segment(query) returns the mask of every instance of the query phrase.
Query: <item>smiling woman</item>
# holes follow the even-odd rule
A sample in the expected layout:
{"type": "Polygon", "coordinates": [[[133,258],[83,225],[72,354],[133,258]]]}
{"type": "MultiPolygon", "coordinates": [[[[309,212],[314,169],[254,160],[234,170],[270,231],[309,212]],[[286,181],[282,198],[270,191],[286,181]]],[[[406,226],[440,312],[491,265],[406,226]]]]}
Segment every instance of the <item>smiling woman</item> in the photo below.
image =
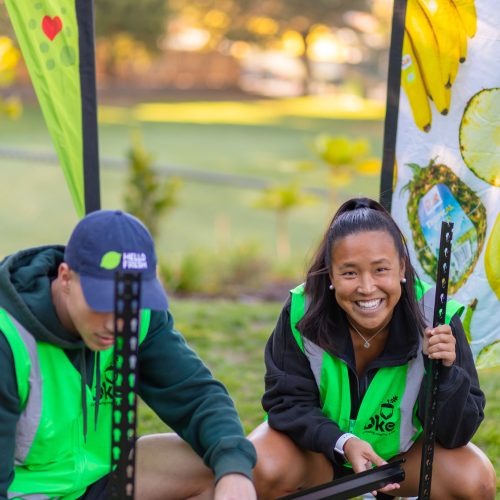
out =
{"type": "Polygon", "coordinates": [[[350,328],[354,330],[364,341],[363,347],[368,348],[372,345],[365,338],[376,339],[379,343],[389,332],[389,325],[394,308],[401,298],[401,282],[404,278],[405,265],[399,256],[391,236],[384,231],[373,231],[349,235],[341,240],[333,249],[331,282],[334,287],[338,305],[346,312],[350,328]],[[378,334],[384,331],[383,335],[378,334]]]}
{"type": "Polygon", "coordinates": [[[427,358],[440,360],[445,367],[441,370],[434,465],[441,473],[432,477],[433,498],[495,498],[495,473],[492,465],[481,450],[469,442],[484,417],[485,398],[480,388],[471,352],[459,317],[462,307],[454,301],[448,301],[446,323],[431,329],[432,319],[423,314],[423,302],[431,301],[435,290],[417,280],[403,235],[391,216],[378,202],[358,197],[343,204],[332,219],[308,271],[305,283],[292,290],[266,348],[266,388],[262,401],[269,418],[249,435],[257,450],[258,460],[254,475],[259,498],[274,498],[385,464],[391,459],[404,458],[405,481],[387,485],[379,491],[404,496],[417,496],[419,479],[425,391],[424,368],[427,358]]]}

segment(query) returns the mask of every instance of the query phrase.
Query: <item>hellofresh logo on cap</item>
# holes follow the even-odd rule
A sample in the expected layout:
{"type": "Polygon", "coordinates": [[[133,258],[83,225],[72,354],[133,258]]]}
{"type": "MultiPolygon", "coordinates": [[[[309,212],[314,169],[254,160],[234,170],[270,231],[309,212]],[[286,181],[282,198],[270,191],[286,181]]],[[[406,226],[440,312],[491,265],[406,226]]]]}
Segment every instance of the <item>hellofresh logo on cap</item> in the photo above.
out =
{"type": "Polygon", "coordinates": [[[100,267],[109,270],[116,269],[121,263],[124,270],[129,269],[137,270],[144,269],[148,269],[147,257],[145,253],[127,252],[122,253],[114,251],[109,251],[102,256],[100,264],[100,267]]]}

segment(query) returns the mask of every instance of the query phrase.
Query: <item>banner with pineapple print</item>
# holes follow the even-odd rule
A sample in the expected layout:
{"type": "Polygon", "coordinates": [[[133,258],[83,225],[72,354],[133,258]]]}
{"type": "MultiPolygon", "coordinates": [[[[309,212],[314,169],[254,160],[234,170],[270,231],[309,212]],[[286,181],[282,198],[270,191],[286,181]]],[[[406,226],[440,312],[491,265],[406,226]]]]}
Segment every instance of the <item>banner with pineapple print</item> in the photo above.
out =
{"type": "Polygon", "coordinates": [[[450,271],[449,294],[466,306],[462,320],[479,368],[500,364],[500,84],[500,10],[498,0],[395,0],[392,44],[399,44],[399,57],[391,59],[398,67],[400,85],[389,86],[389,93],[400,95],[392,110],[388,108],[381,198],[388,200],[393,215],[407,236],[410,250],[418,272],[424,280],[435,281],[441,220],[454,221],[454,231],[450,271]],[[387,127],[391,122],[390,112],[397,126],[387,127]]]}
{"type": "Polygon", "coordinates": [[[98,209],[100,204],[95,75],[94,38],[92,0],[4,0],[50,134],[68,185],[78,215],[98,209]]]}

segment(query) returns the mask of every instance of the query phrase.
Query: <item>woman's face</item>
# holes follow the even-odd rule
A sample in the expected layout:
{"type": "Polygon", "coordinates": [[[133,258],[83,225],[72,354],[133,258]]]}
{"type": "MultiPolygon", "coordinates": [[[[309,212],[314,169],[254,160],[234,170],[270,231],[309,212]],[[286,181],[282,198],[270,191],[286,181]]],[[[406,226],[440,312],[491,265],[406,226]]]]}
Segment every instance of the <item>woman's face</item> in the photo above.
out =
{"type": "Polygon", "coordinates": [[[393,315],[393,311],[401,296],[401,280],[404,276],[405,269],[390,233],[383,231],[367,231],[350,235],[342,239],[335,244],[332,251],[332,274],[331,279],[338,304],[346,313],[350,322],[359,329],[368,333],[388,324],[393,315]]]}

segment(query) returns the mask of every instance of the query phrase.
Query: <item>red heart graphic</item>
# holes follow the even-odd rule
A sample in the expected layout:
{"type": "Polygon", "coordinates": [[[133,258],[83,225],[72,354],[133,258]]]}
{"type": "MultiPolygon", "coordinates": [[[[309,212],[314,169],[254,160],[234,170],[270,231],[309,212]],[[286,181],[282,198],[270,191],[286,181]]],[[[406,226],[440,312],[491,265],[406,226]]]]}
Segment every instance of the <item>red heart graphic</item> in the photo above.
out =
{"type": "Polygon", "coordinates": [[[60,18],[56,16],[52,18],[48,16],[44,16],[42,23],[42,28],[46,36],[52,41],[53,41],[57,34],[61,31],[62,27],[62,22],[60,18]]]}

